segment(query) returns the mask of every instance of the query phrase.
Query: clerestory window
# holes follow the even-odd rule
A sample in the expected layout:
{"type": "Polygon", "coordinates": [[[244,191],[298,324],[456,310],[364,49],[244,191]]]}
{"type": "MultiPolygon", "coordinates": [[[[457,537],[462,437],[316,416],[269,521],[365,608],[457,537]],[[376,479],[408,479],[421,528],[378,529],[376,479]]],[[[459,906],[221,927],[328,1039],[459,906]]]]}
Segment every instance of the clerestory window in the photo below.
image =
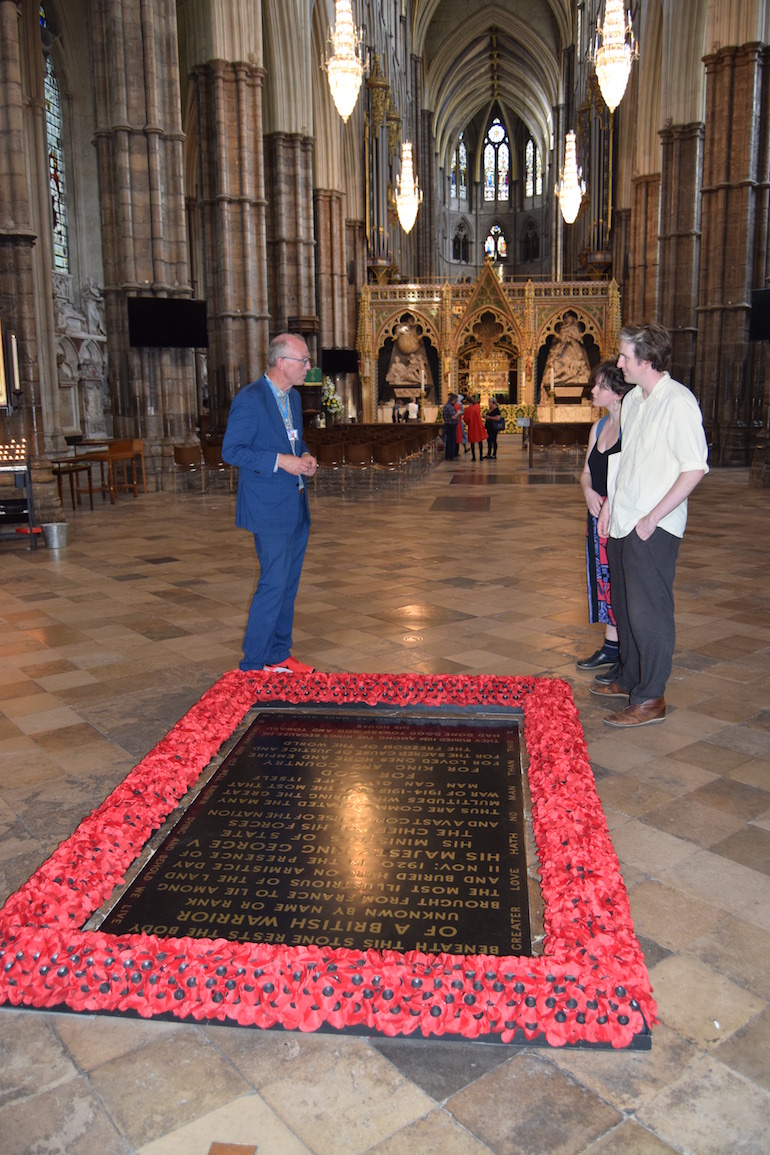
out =
{"type": "Polygon", "coordinates": [[[510,166],[510,150],[506,132],[499,118],[497,116],[490,126],[485,137],[483,155],[484,185],[484,201],[489,202],[509,202],[510,166]]]}
{"type": "Polygon", "coordinates": [[[455,152],[453,154],[451,169],[451,196],[455,199],[467,200],[467,148],[464,140],[464,136],[461,132],[455,152]]]}
{"type": "Polygon", "coordinates": [[[543,183],[542,164],[540,153],[531,136],[527,142],[525,149],[525,197],[542,196],[543,183]]]}

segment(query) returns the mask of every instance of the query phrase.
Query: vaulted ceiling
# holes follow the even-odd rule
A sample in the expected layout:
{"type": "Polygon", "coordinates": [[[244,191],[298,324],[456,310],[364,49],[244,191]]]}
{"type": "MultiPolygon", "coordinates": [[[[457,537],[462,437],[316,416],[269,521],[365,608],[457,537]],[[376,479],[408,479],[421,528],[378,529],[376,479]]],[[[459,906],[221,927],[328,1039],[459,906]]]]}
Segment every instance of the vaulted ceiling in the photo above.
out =
{"type": "Polygon", "coordinates": [[[496,99],[514,112],[524,123],[547,152],[553,127],[553,109],[565,98],[562,89],[562,54],[573,42],[571,4],[565,0],[416,0],[413,19],[413,47],[424,63],[424,106],[434,112],[434,130],[439,157],[443,157],[472,118],[490,109],[496,99]]]}

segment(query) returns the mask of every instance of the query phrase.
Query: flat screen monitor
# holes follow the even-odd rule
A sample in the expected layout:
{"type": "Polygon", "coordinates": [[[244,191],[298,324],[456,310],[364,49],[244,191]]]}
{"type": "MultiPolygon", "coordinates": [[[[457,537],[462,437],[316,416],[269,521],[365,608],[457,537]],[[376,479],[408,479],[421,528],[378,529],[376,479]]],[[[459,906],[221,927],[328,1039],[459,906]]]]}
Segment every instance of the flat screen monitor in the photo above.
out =
{"type": "Polygon", "coordinates": [[[358,372],[358,357],[356,349],[344,348],[329,348],[321,350],[321,364],[322,372],[331,376],[341,374],[358,372]]]}
{"type": "Polygon", "coordinates": [[[127,297],[129,341],[131,347],[196,348],[208,346],[206,301],[186,298],[127,297]]]}
{"type": "Polygon", "coordinates": [[[749,339],[753,341],[770,340],[770,288],[763,288],[752,291],[749,339]]]}

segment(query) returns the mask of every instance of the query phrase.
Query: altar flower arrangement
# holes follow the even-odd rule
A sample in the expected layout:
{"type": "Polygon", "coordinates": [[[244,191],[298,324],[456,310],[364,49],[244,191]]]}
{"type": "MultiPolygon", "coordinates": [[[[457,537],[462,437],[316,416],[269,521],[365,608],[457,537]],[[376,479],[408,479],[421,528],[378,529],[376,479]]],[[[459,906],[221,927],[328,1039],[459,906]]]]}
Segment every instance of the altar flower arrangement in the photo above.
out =
{"type": "Polygon", "coordinates": [[[322,406],[328,420],[332,422],[340,420],[343,414],[343,405],[342,400],[336,392],[336,388],[332,380],[328,376],[323,380],[322,393],[322,406]]]}

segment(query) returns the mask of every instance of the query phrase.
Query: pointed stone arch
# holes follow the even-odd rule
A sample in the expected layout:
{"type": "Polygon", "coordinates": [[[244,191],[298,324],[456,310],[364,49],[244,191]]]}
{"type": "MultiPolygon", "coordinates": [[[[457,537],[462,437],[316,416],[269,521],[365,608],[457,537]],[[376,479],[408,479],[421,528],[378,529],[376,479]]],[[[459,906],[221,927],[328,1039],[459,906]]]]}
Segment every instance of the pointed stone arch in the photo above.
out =
{"type": "Polygon", "coordinates": [[[404,343],[404,358],[406,372],[403,381],[394,382],[404,387],[413,386],[415,393],[425,391],[434,403],[438,400],[440,389],[441,347],[438,317],[423,309],[402,307],[380,317],[373,341],[374,363],[377,367],[374,384],[377,402],[381,398],[386,385],[386,375],[391,368],[392,352],[397,344],[404,343]],[[413,360],[415,364],[410,369],[409,362],[413,360]]]}

